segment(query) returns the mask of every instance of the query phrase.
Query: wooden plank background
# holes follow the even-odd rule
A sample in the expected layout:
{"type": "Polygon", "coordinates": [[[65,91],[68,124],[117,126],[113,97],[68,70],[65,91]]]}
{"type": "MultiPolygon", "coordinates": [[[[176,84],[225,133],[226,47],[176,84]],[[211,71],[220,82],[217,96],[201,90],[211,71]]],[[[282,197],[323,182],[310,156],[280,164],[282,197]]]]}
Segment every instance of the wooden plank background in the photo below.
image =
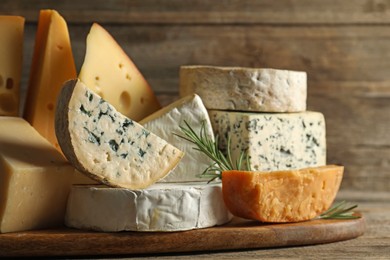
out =
{"type": "Polygon", "coordinates": [[[152,86],[164,105],[178,98],[178,73],[180,65],[198,64],[272,68],[308,71],[308,109],[324,113],[327,124],[328,163],[344,164],[346,168],[342,189],[390,191],[390,0],[352,0],[348,1],[328,0],[292,0],[270,1],[233,0],[215,1],[198,0],[192,1],[168,0],[163,1],[153,0],[136,1],[114,0],[55,1],[43,0],[1,0],[0,15],[20,15],[26,17],[24,65],[22,87],[26,87],[31,63],[37,19],[40,9],[50,8],[59,11],[68,22],[76,64],[79,69],[84,57],[86,36],[92,23],[97,22],[104,26],[116,39],[137,65],[152,86]]]}

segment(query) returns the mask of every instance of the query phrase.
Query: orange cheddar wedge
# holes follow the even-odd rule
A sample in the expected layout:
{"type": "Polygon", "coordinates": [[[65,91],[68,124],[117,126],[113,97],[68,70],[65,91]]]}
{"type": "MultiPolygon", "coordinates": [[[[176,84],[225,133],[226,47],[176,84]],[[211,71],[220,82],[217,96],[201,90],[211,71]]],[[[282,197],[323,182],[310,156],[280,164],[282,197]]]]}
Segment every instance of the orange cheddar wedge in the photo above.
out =
{"type": "Polygon", "coordinates": [[[235,170],[222,172],[222,177],[223,197],[226,205],[232,214],[242,218],[258,220],[262,222],[296,222],[308,220],[314,218],[329,208],[335,198],[340,186],[344,170],[344,166],[329,165],[324,166],[294,170],[267,172],[239,171],[235,170]]]}

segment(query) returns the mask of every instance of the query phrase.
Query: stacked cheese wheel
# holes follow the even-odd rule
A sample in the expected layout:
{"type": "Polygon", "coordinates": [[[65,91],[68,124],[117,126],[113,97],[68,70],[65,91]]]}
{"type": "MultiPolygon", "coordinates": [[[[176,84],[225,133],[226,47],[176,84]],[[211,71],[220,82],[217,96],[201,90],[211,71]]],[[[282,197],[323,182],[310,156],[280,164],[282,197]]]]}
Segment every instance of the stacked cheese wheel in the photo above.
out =
{"type": "Polygon", "coordinates": [[[306,111],[307,87],[306,73],[302,72],[270,69],[200,66],[182,66],[180,72],[180,94],[184,96],[193,92],[199,94],[207,108],[215,134],[219,136],[219,145],[226,155],[229,148],[233,162],[238,160],[242,152],[247,152],[252,172],[236,171],[227,171],[222,173],[223,193],[225,203],[231,212],[238,216],[268,222],[286,222],[307,220],[313,218],[330,207],[340,186],[344,167],[326,164],[326,132],[324,116],[318,112],[306,111]]]}

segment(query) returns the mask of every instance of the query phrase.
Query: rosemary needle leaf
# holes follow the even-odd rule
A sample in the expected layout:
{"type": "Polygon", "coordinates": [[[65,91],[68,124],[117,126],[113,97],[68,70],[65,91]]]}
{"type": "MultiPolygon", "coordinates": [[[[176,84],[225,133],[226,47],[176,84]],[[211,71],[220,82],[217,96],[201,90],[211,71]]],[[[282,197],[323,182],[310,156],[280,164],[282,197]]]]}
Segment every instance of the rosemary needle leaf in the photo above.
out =
{"type": "Polygon", "coordinates": [[[357,205],[348,206],[348,205],[345,201],[341,201],[341,202],[336,203],[330,208],[321,214],[318,218],[323,219],[355,219],[360,217],[355,215],[354,214],[353,209],[357,208],[357,205]]]}

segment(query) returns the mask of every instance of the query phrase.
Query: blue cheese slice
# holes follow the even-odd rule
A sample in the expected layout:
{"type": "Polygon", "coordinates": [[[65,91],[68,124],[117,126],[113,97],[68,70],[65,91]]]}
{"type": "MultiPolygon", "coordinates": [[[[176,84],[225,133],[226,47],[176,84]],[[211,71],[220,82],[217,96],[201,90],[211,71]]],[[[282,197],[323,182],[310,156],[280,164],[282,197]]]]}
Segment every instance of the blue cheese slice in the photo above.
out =
{"type": "Polygon", "coordinates": [[[129,231],[178,231],[209,227],[224,224],[231,220],[232,216],[227,209],[223,201],[221,183],[189,183],[176,184],[172,183],[161,183],[155,184],[144,190],[134,190],[118,188],[109,188],[102,186],[93,186],[77,185],[73,186],[69,196],[65,220],[65,225],[72,228],[93,230],[106,232],[129,231]]]}
{"type": "Polygon", "coordinates": [[[202,153],[194,149],[194,145],[178,137],[173,133],[183,135],[179,126],[185,126],[185,120],[198,134],[203,124],[204,128],[204,135],[208,136],[209,139],[214,140],[214,136],[208,113],[202,101],[198,95],[193,94],[180,99],[165,107],[140,121],[140,123],[147,129],[185,152],[185,155],[181,161],[175,169],[160,182],[204,181],[197,176],[202,173],[203,170],[212,164],[212,160],[202,153]]]}
{"type": "Polygon", "coordinates": [[[202,99],[207,109],[238,111],[265,112],[301,112],[306,110],[307,88],[307,77],[306,72],[260,68],[225,67],[209,66],[182,66],[180,69],[180,95],[185,96],[194,93],[198,94],[202,99]]]}
{"type": "Polygon", "coordinates": [[[183,156],[183,152],[144,128],[136,122],[117,112],[114,107],[90,90],[80,80],[72,80],[65,83],[58,100],[55,125],[57,138],[64,154],[71,163],[81,172],[103,183],[111,186],[135,189],[145,188],[167,175],[178,163],[183,156]]]}
{"type": "Polygon", "coordinates": [[[269,171],[296,169],[326,165],[326,131],[325,120],[322,113],[309,111],[297,113],[257,113],[231,112],[212,110],[208,110],[214,131],[220,136],[220,149],[226,152],[228,136],[230,135],[232,156],[235,161],[238,158],[241,151],[247,150],[250,157],[250,163],[252,170],[259,171],[269,171]]]}

